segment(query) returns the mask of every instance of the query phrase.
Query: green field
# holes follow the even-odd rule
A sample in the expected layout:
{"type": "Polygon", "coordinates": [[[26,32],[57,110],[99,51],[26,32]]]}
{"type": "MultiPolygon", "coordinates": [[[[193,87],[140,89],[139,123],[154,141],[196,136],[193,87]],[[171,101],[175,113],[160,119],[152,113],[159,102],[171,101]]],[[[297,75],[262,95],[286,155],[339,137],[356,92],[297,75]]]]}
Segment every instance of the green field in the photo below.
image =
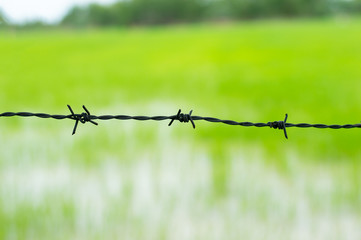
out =
{"type": "MultiPolygon", "coordinates": [[[[288,128],[289,141],[285,139],[282,131],[268,128],[240,127],[197,121],[195,130],[188,124],[176,122],[169,128],[168,122],[100,121],[97,127],[91,124],[79,125],[76,136],[71,136],[74,121],[16,117],[0,119],[0,239],[361,239],[361,166],[360,129],[337,130],[288,128]]],[[[83,103],[93,114],[174,115],[180,107],[185,113],[192,109],[195,115],[214,117],[239,121],[264,122],[283,120],[286,112],[290,123],[356,124],[360,122],[361,84],[361,19],[330,19],[326,20],[270,21],[191,25],[146,28],[33,31],[0,31],[0,112],[23,111],[68,114],[67,103],[79,114],[83,103]]]]}

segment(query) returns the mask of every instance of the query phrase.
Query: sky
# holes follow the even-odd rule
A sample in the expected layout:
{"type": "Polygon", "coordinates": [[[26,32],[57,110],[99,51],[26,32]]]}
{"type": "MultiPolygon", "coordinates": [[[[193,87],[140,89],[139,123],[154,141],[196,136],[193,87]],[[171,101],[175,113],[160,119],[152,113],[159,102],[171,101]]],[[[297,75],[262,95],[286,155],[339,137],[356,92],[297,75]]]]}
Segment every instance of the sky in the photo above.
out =
{"type": "Polygon", "coordinates": [[[61,19],[72,6],[77,5],[84,5],[95,2],[103,4],[107,4],[117,1],[115,0],[0,0],[0,10],[6,17],[10,22],[17,23],[22,23],[31,20],[41,20],[50,23],[55,23],[61,20],[61,19]]]}

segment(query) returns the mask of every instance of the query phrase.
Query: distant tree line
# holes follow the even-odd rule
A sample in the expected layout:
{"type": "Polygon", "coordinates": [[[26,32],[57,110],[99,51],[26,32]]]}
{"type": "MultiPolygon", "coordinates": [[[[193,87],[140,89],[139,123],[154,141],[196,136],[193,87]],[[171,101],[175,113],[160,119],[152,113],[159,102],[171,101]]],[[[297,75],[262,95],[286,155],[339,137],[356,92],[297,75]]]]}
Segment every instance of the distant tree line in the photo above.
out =
{"type": "Polygon", "coordinates": [[[6,26],[8,24],[6,19],[4,15],[1,10],[0,8],[0,28],[2,26],[6,26]]]}
{"type": "Polygon", "coordinates": [[[54,28],[54,25],[50,24],[48,24],[40,20],[36,20],[24,22],[25,23],[17,24],[13,23],[7,19],[6,15],[3,13],[1,9],[0,10],[0,30],[3,29],[9,29],[9,28],[14,30],[17,29],[35,29],[54,28]]]}
{"type": "Polygon", "coordinates": [[[339,13],[352,14],[357,14],[361,13],[361,0],[122,0],[108,6],[93,4],[83,7],[76,6],[71,9],[61,22],[62,25],[81,27],[88,26],[111,26],[146,25],[176,23],[181,22],[192,22],[208,20],[218,20],[227,19],[231,20],[282,17],[309,17],[326,16],[339,13]]]}
{"type": "MultiPolygon", "coordinates": [[[[361,0],[121,0],[112,4],[108,5],[91,4],[86,6],[76,6],[70,9],[59,24],[60,26],[81,27],[96,26],[94,27],[111,26],[152,25],[162,24],[194,22],[213,20],[231,20],[275,18],[312,17],[329,16],[337,14],[357,14],[361,15],[361,0]]],[[[18,28],[39,28],[50,27],[49,25],[39,21],[28,22],[21,25],[13,25],[7,22],[0,10],[0,28],[6,26],[14,26],[18,28]]]]}

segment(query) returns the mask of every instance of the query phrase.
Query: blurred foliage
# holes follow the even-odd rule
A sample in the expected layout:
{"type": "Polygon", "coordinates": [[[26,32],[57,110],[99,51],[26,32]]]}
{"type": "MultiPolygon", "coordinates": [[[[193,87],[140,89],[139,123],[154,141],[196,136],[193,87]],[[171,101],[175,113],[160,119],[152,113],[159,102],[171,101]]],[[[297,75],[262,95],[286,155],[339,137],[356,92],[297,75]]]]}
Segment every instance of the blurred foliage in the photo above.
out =
{"type": "Polygon", "coordinates": [[[103,26],[108,25],[118,25],[141,24],[160,24],[176,22],[186,22],[200,20],[204,13],[206,6],[205,2],[199,0],[195,1],[171,0],[134,0],[132,1],[123,1],[112,4],[114,5],[105,6],[97,4],[90,4],[89,6],[83,7],[76,6],[69,11],[62,21],[62,24],[66,25],[70,25],[78,27],[89,25],[103,26]]]}
{"type": "Polygon", "coordinates": [[[208,20],[228,20],[251,19],[282,17],[313,17],[326,16],[336,14],[356,14],[361,12],[361,0],[348,1],[314,0],[209,0],[129,0],[127,1],[120,1],[108,6],[93,4],[84,7],[74,6],[60,23],[64,25],[77,27],[92,26],[105,26],[112,25],[116,26],[162,24],[208,20]]]}
{"type": "Polygon", "coordinates": [[[42,30],[54,28],[54,25],[47,23],[46,23],[41,20],[37,19],[20,23],[15,24],[10,21],[5,13],[0,9],[0,29],[22,30],[42,30]]]}
{"type": "MultiPolygon", "coordinates": [[[[360,132],[356,129],[345,130],[288,128],[289,140],[284,139],[282,131],[266,128],[244,128],[197,121],[197,130],[177,122],[169,129],[167,122],[103,121],[98,128],[89,124],[81,125],[76,136],[71,137],[72,121],[14,118],[1,118],[0,132],[0,239],[175,239],[211,239],[216,237],[230,239],[289,239],[311,239],[316,236],[320,239],[343,239],[348,235],[360,240],[361,204],[361,150],[359,146],[360,132]]],[[[24,111],[68,114],[67,103],[71,104],[77,113],[84,103],[93,114],[167,115],[175,113],[180,108],[185,111],[193,109],[194,115],[211,116],[240,121],[265,122],[282,119],[287,111],[291,123],[307,122],[333,124],[360,122],[361,52],[360,18],[342,19],[302,20],[284,21],[276,20],[212,25],[208,24],[195,24],[167,27],[88,29],[81,31],[1,31],[0,44],[0,111],[24,111]]]]}
{"type": "MultiPolygon", "coordinates": [[[[0,87],[3,91],[0,97],[0,108],[4,111],[23,111],[57,113],[67,112],[66,103],[73,104],[75,112],[83,104],[89,107],[92,113],[103,114],[96,109],[123,103],[141,107],[145,102],[163,102],[171,105],[170,109],[156,111],[142,108],[130,113],[122,109],[105,113],[148,114],[152,115],[173,114],[179,108],[185,111],[194,109],[194,115],[211,116],[242,121],[265,122],[283,119],[285,113],[289,113],[289,122],[294,123],[306,122],[332,124],[355,123],[359,122],[361,74],[360,67],[361,55],[359,27],[361,20],[356,18],[349,21],[328,19],[313,21],[300,20],[288,21],[259,21],[250,23],[213,25],[194,24],[182,26],[121,29],[89,29],[85,31],[70,31],[63,29],[55,31],[1,32],[0,49],[2,56],[0,63],[0,87]]],[[[358,145],[359,131],[344,131],[289,128],[288,133],[298,151],[312,159],[322,156],[327,159],[358,159],[361,155],[358,145]]],[[[279,140],[284,138],[281,130],[275,140],[275,130],[267,128],[241,128],[203,123],[195,132],[204,141],[237,142],[244,138],[249,142],[266,143],[264,148],[272,155],[283,154],[283,149],[278,147],[279,140]]],[[[9,118],[10,124],[21,123],[9,118]]]]}
{"type": "Polygon", "coordinates": [[[5,16],[1,10],[0,8],[0,28],[7,25],[7,23],[8,25],[7,20],[5,16]]]}

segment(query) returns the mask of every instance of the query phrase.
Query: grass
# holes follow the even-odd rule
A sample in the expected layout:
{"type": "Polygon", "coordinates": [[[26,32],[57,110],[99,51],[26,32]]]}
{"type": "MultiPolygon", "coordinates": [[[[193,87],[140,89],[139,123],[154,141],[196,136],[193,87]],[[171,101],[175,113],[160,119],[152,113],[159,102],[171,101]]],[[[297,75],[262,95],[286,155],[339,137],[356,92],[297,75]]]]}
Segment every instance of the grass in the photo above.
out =
{"type": "MultiPolygon", "coordinates": [[[[0,239],[61,239],[65,238],[88,239],[112,238],[131,239],[233,239],[302,239],[306,238],[333,239],[354,239],[360,237],[361,211],[359,130],[288,129],[289,140],[285,140],[281,131],[264,128],[242,128],[196,121],[196,131],[187,124],[176,123],[169,129],[164,122],[132,122],[102,121],[97,128],[89,124],[79,126],[76,136],[71,136],[73,122],[52,120],[11,118],[0,120],[0,229],[0,239]]],[[[194,110],[194,115],[210,116],[241,121],[265,122],[283,119],[286,112],[291,123],[303,122],[332,124],[359,123],[361,73],[360,20],[324,20],[281,21],[242,23],[222,25],[191,25],[168,27],[72,31],[64,30],[49,32],[0,32],[0,111],[28,111],[67,114],[66,104],[71,104],[77,113],[84,103],[93,114],[167,115],[176,113],[179,108],[185,111],[194,110]]]]}

